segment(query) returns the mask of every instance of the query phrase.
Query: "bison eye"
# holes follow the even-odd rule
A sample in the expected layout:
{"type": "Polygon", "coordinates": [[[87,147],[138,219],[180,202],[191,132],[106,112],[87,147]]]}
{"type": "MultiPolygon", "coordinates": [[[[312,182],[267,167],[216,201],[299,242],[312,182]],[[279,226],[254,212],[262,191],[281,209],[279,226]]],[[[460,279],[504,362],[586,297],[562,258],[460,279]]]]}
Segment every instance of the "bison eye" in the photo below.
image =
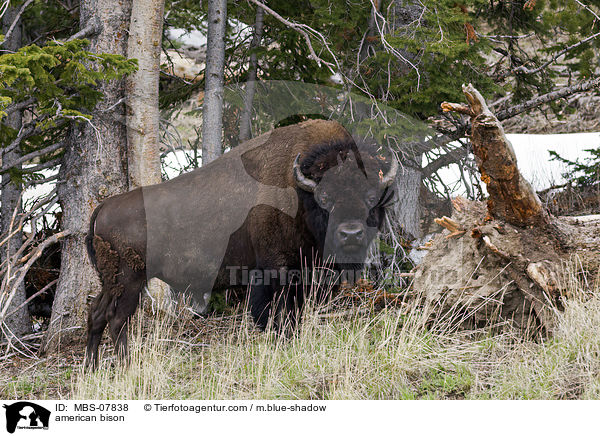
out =
{"type": "Polygon", "coordinates": [[[367,206],[371,208],[375,206],[378,202],[379,198],[378,197],[375,193],[371,193],[367,195],[366,200],[367,206]]]}
{"type": "Polygon", "coordinates": [[[324,209],[328,209],[331,205],[331,199],[329,195],[324,191],[323,191],[316,193],[315,197],[320,207],[324,209]]]}

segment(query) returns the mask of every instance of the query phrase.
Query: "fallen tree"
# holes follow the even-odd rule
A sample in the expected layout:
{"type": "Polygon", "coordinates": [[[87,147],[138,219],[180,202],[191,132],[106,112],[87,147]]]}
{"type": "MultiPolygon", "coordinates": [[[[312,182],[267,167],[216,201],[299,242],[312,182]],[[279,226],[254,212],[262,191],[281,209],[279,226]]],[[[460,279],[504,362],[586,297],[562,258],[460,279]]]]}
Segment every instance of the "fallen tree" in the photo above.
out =
{"type": "Polygon", "coordinates": [[[600,262],[600,215],[583,220],[553,217],[543,206],[537,195],[518,170],[515,154],[498,119],[489,109],[481,94],[470,84],[462,87],[468,104],[442,103],[442,110],[469,115],[472,127],[470,138],[481,178],[485,182],[489,196],[486,204],[468,201],[461,198],[453,199],[453,215],[435,220],[446,229],[425,248],[428,252],[423,261],[416,269],[413,287],[416,292],[424,294],[426,301],[434,307],[435,316],[448,317],[457,322],[470,325],[494,321],[506,322],[518,328],[538,332],[552,333],[556,323],[556,315],[562,309],[564,300],[576,286],[573,282],[582,271],[589,277],[598,277],[598,266],[600,262]],[[573,260],[578,260],[580,271],[573,271],[573,260]]]}

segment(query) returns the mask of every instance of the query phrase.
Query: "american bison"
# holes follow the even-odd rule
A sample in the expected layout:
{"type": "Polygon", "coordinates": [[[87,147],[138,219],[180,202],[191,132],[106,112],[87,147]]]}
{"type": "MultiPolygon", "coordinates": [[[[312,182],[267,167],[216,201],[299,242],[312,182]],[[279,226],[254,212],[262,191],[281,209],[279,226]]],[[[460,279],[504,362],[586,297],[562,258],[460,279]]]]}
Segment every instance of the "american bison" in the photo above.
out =
{"type": "Polygon", "coordinates": [[[338,270],[362,270],[369,245],[382,225],[386,206],[393,197],[393,182],[398,166],[396,159],[382,157],[373,146],[357,144],[344,128],[335,121],[312,120],[277,129],[242,144],[203,167],[163,183],[137,189],[107,199],[93,211],[86,241],[90,258],[100,275],[102,290],[89,308],[87,362],[96,365],[98,348],[104,328],[108,324],[117,353],[126,354],[128,321],[136,309],[141,291],[149,278],[158,277],[177,291],[190,293],[198,305],[205,306],[212,291],[241,284],[250,286],[249,303],[252,316],[259,327],[265,329],[273,306],[276,328],[296,323],[295,314],[301,309],[305,297],[302,284],[290,279],[290,272],[328,261],[338,270]]]}

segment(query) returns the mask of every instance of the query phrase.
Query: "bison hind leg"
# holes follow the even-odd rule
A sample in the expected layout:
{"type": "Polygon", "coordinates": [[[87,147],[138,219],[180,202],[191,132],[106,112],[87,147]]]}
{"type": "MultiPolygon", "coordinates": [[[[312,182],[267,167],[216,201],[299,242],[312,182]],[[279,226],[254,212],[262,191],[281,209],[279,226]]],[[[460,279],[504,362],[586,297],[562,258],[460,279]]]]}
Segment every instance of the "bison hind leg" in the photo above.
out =
{"type": "Polygon", "coordinates": [[[96,369],[98,362],[98,350],[107,321],[106,316],[107,307],[111,300],[108,293],[102,291],[94,300],[89,310],[88,317],[88,331],[85,366],[91,369],[96,369]]]}
{"type": "Polygon", "coordinates": [[[119,296],[115,296],[115,301],[108,312],[107,317],[109,332],[114,344],[115,352],[120,360],[126,360],[127,356],[128,333],[129,323],[138,306],[143,288],[146,282],[146,278],[145,271],[135,271],[125,264],[122,268],[122,275],[120,275],[118,281],[123,290],[119,296]]]}
{"type": "Polygon", "coordinates": [[[137,308],[141,292],[146,281],[146,272],[143,260],[133,249],[126,249],[123,256],[113,249],[110,243],[95,235],[93,243],[96,254],[96,261],[102,285],[102,291],[96,298],[90,308],[88,319],[88,337],[86,365],[93,368],[97,367],[98,349],[104,329],[108,323],[109,331],[115,347],[115,351],[120,358],[125,358],[127,354],[127,328],[131,317],[137,308]]]}

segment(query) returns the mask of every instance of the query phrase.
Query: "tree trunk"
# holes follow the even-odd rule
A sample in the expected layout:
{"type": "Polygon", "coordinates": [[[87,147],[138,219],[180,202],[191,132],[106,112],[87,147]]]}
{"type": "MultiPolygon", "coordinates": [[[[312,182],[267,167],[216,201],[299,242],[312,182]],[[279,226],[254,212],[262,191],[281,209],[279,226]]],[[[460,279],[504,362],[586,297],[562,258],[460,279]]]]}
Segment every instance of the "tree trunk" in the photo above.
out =
{"type": "Polygon", "coordinates": [[[407,237],[414,238],[418,238],[422,236],[420,221],[421,216],[420,203],[420,192],[422,183],[421,172],[415,168],[405,165],[398,172],[396,179],[396,195],[397,201],[394,205],[394,221],[400,224],[407,237]]]}
{"type": "MultiPolygon", "coordinates": [[[[138,60],[138,70],[126,78],[127,106],[127,144],[129,185],[130,189],[160,183],[161,179],[160,145],[159,83],[160,61],[164,7],[164,0],[133,0],[127,56],[138,60]]],[[[169,286],[157,279],[152,279],[147,286],[150,294],[163,304],[169,297],[169,286]]]]}
{"type": "Polygon", "coordinates": [[[138,60],[138,70],[126,79],[127,105],[127,137],[129,181],[131,189],[161,182],[161,172],[159,142],[159,121],[160,117],[158,103],[160,60],[164,6],[164,0],[133,0],[127,56],[138,60]]]}
{"type": "MultiPolygon", "coordinates": [[[[0,235],[9,231],[13,212],[17,209],[17,219],[22,205],[19,200],[21,188],[10,182],[10,174],[4,174],[1,179],[3,188],[1,194],[0,227],[0,235]]],[[[6,320],[7,328],[18,337],[22,337],[31,331],[31,324],[27,304],[6,320]]],[[[19,20],[8,39],[4,41],[2,48],[11,51],[17,51],[22,45],[22,26],[19,20]]],[[[5,260],[18,251],[22,244],[22,232],[17,232],[12,238],[7,246],[2,247],[1,259],[5,260]]],[[[13,298],[7,312],[8,314],[24,303],[26,297],[24,284],[20,284],[13,298]]],[[[2,28],[5,34],[12,24],[18,13],[20,7],[8,8],[2,19],[2,28]]],[[[8,115],[4,121],[5,125],[19,132],[22,122],[22,115],[19,110],[8,115]]],[[[6,153],[2,153],[2,164],[6,166],[21,157],[19,149],[6,153]]]]}
{"type": "Polygon", "coordinates": [[[223,84],[225,49],[225,36],[227,16],[227,0],[208,0],[208,26],[205,83],[205,90],[203,106],[202,131],[202,165],[208,164],[222,154],[222,123],[223,101],[223,84]]]}
{"type": "Polygon", "coordinates": [[[246,84],[243,110],[240,119],[240,128],[239,141],[240,143],[251,138],[251,120],[254,96],[257,76],[258,62],[257,54],[255,50],[260,44],[262,37],[264,18],[264,9],[257,6],[253,38],[250,47],[251,52],[249,63],[248,79],[246,84]]]}
{"type": "MultiPolygon", "coordinates": [[[[402,227],[407,236],[414,238],[421,238],[423,231],[421,225],[422,207],[421,203],[422,175],[421,169],[423,156],[417,152],[410,149],[402,151],[412,162],[407,162],[397,176],[396,183],[398,201],[394,208],[396,220],[402,227]]],[[[394,2],[384,9],[388,12],[387,19],[388,26],[381,30],[389,33],[386,37],[406,34],[423,13],[424,6],[419,2],[411,0],[394,2]]],[[[404,60],[400,59],[395,60],[396,69],[402,74],[407,74],[411,71],[412,67],[408,61],[414,61],[414,55],[400,48],[404,60]]],[[[382,8],[381,0],[372,3],[375,7],[372,12],[369,23],[369,33],[376,37],[378,30],[376,13],[382,8]]]]}
{"type": "MultiPolygon", "coordinates": [[[[62,227],[74,233],[63,241],[61,259],[61,270],[53,307],[51,321],[42,345],[42,351],[55,351],[63,344],[83,340],[86,331],[88,302],[90,296],[99,291],[100,285],[96,272],[89,261],[84,240],[88,229],[90,216],[94,208],[107,197],[126,191],[127,185],[126,125],[123,101],[125,97],[124,80],[99,83],[99,89],[105,97],[92,112],[92,126],[88,123],[82,123],[72,129],[59,174],[59,200],[63,211],[62,227]]],[[[80,4],[80,25],[82,29],[94,19],[101,24],[101,31],[89,38],[91,42],[89,50],[96,53],[102,52],[126,55],[131,3],[127,1],[115,2],[111,0],[82,0],[80,4]]]]}

